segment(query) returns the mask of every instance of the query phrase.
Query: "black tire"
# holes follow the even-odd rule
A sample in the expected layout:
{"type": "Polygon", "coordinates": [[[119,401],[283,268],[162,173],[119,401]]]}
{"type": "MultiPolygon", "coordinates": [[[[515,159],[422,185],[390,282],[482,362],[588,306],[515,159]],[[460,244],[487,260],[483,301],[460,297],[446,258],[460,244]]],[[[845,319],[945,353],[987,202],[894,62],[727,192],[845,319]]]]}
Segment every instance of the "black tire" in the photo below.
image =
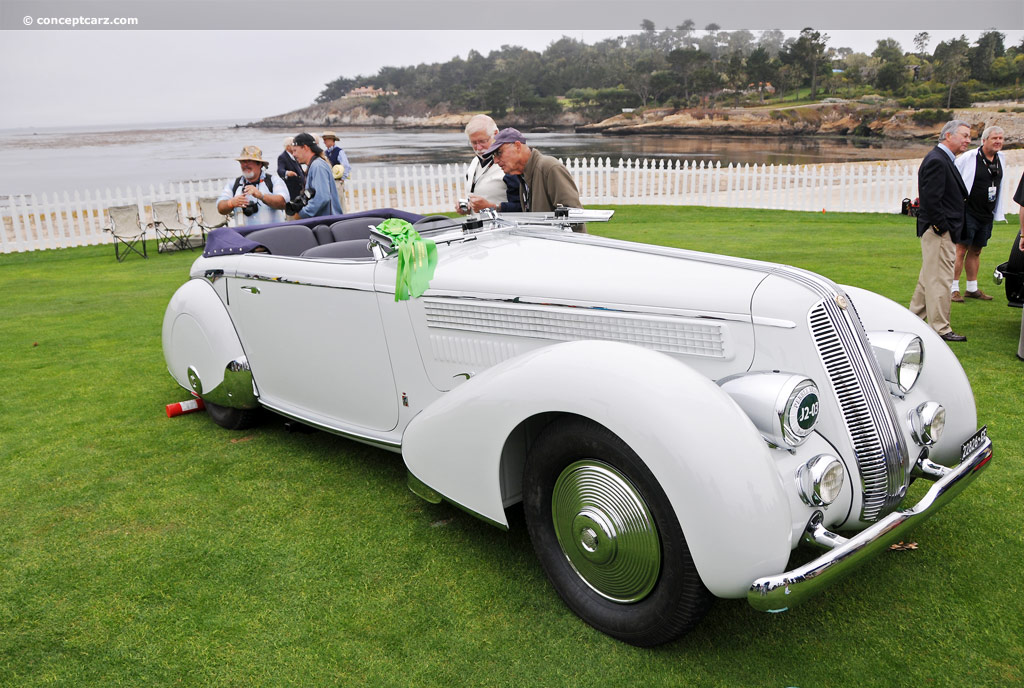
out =
{"type": "Polygon", "coordinates": [[[261,420],[261,409],[240,409],[223,406],[204,400],[204,405],[211,420],[220,427],[231,430],[240,430],[252,427],[261,420]]]}
{"type": "Polygon", "coordinates": [[[665,493],[639,457],[622,440],[600,424],[577,416],[553,422],[541,433],[527,457],[524,476],[524,513],[533,547],[548,578],[563,601],[586,622],[606,634],[633,645],[647,647],[669,642],[687,632],[705,615],[714,598],[699,578],[681,529],[665,493]],[[614,523],[614,529],[600,525],[614,523]]]}

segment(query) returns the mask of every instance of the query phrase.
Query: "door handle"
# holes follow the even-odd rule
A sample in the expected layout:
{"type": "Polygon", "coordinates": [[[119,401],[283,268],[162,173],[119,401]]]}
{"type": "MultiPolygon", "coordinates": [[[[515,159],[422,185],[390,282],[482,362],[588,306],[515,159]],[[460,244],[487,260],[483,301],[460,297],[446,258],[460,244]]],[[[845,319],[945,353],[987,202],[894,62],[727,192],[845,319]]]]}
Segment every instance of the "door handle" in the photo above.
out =
{"type": "Polygon", "coordinates": [[[253,294],[260,294],[260,290],[254,286],[244,285],[240,286],[241,290],[246,291],[253,294]]]}

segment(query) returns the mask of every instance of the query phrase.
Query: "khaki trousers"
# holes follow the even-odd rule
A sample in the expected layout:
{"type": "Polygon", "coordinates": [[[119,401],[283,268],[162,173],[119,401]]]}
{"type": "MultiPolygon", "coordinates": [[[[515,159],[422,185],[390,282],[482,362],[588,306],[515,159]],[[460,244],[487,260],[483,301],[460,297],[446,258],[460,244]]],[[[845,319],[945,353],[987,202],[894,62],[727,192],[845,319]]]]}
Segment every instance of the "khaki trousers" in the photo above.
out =
{"type": "Polygon", "coordinates": [[[910,310],[919,317],[927,320],[931,327],[940,335],[951,332],[950,319],[951,296],[950,287],[954,274],[955,248],[948,231],[939,235],[929,228],[921,237],[922,263],[918,281],[910,305],[910,310]]]}
{"type": "Polygon", "coordinates": [[[344,191],[344,186],[345,182],[342,180],[336,180],[335,182],[337,190],[342,213],[346,213],[346,203],[344,191]]]}

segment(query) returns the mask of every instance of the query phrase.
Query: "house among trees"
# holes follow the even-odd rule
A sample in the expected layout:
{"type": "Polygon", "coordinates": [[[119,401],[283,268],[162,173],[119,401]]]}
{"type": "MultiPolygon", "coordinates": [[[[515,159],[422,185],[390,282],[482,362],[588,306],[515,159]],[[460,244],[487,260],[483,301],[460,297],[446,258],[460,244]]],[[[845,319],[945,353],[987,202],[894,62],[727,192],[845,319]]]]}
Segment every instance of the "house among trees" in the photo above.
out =
{"type": "Polygon", "coordinates": [[[387,95],[397,95],[397,91],[389,91],[371,86],[360,86],[352,89],[347,92],[344,97],[348,98],[365,97],[377,97],[387,95]]]}

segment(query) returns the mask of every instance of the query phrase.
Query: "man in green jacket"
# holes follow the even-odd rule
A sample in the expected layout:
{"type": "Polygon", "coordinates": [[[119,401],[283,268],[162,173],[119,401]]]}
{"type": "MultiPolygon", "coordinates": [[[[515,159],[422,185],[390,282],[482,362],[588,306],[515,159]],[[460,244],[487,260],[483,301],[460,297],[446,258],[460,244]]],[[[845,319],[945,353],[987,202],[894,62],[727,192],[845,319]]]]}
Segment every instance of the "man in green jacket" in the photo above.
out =
{"type": "MultiPolygon", "coordinates": [[[[514,128],[504,128],[497,133],[491,146],[484,154],[493,154],[494,160],[506,174],[520,176],[520,197],[523,212],[552,212],[558,204],[570,208],[582,208],[578,189],[568,170],[556,159],[529,148],[523,134],[514,128]]],[[[573,225],[574,231],[586,233],[585,224],[573,225]]]]}

